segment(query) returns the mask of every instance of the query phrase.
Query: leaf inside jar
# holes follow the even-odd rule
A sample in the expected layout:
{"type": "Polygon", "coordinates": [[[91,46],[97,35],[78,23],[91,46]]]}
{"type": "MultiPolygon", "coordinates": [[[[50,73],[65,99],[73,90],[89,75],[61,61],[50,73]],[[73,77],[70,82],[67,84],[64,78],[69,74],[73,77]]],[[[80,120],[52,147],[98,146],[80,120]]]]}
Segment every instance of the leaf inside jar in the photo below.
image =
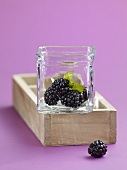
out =
{"type": "Polygon", "coordinates": [[[63,78],[68,80],[69,82],[69,86],[71,89],[72,90],[76,90],[80,92],[81,94],[85,88],[85,86],[78,84],[73,81],[73,75],[74,71],[69,71],[65,73],[63,78]]]}
{"type": "Polygon", "coordinates": [[[71,89],[74,90],[76,90],[80,92],[81,94],[85,88],[85,86],[78,84],[75,83],[71,89]]]}
{"type": "Polygon", "coordinates": [[[69,87],[73,87],[74,83],[72,78],[73,76],[74,71],[69,71],[65,73],[63,78],[68,80],[69,82],[69,87]]]}

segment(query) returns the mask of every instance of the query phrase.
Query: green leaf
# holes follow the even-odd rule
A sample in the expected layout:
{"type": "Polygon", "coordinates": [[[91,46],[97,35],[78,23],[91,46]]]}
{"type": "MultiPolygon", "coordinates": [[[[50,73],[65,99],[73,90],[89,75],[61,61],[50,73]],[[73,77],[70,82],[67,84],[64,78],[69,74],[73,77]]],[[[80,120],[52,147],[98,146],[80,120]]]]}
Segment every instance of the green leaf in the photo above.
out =
{"type": "Polygon", "coordinates": [[[75,71],[69,71],[65,73],[63,78],[69,80],[69,85],[71,88],[74,84],[72,77],[73,77],[73,72],[75,71]]]}
{"type": "Polygon", "coordinates": [[[64,78],[68,80],[72,80],[73,72],[75,71],[69,71],[64,74],[64,78]]]}
{"type": "Polygon", "coordinates": [[[76,90],[82,93],[85,88],[85,86],[78,84],[74,83],[73,78],[72,79],[74,71],[69,71],[65,73],[63,78],[69,80],[69,86],[71,89],[72,90],[76,90]]]}
{"type": "Polygon", "coordinates": [[[78,84],[74,84],[72,88],[72,90],[76,90],[80,92],[81,94],[85,88],[85,86],[78,84]]]}
{"type": "Polygon", "coordinates": [[[74,84],[74,83],[71,79],[69,82],[69,87],[72,88],[74,84]]]}

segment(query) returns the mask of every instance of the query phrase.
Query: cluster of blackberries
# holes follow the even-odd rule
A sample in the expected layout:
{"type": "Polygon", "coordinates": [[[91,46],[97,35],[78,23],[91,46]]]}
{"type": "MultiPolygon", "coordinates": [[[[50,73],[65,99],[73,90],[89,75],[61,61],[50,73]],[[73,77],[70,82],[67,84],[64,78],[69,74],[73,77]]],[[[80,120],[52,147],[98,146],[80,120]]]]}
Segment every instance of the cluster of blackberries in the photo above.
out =
{"type": "Polygon", "coordinates": [[[79,91],[75,90],[71,90],[69,86],[69,80],[62,78],[60,78],[56,80],[52,83],[52,86],[47,89],[44,95],[44,99],[46,104],[51,105],[56,105],[59,100],[60,100],[62,104],[66,106],[71,107],[77,108],[78,107],[87,100],[88,100],[88,97],[86,87],[81,94],[79,91]]]}
{"type": "Polygon", "coordinates": [[[101,141],[99,140],[97,140],[92,143],[90,145],[88,149],[88,152],[92,157],[99,158],[106,154],[107,150],[107,146],[101,141]]]}

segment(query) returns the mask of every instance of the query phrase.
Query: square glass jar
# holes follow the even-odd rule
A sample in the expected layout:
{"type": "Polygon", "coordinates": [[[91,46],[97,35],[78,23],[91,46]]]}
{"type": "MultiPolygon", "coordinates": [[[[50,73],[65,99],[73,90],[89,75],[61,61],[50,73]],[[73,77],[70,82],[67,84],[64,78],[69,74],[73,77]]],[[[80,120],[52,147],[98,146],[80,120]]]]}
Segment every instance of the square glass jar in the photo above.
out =
{"type": "Polygon", "coordinates": [[[88,113],[92,111],[94,106],[94,97],[95,93],[94,88],[94,71],[93,66],[95,51],[95,47],[91,46],[40,46],[36,55],[37,65],[37,108],[39,112],[46,113],[57,113],[55,114],[62,113],[88,113]]]}

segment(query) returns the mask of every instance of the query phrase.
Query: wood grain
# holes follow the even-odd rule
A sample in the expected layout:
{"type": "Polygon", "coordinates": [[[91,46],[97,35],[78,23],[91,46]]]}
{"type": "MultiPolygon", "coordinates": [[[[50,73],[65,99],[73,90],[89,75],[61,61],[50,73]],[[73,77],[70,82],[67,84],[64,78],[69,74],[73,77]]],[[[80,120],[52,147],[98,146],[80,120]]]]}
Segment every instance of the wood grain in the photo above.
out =
{"type": "Polygon", "coordinates": [[[112,143],[110,144],[116,143],[116,123],[117,119],[116,114],[116,109],[106,100],[98,93],[96,91],[95,103],[95,107],[92,113],[86,114],[45,114],[37,112],[36,101],[36,74],[22,74],[18,75],[13,75],[13,99],[14,107],[19,114],[28,126],[44,146],[50,146],[73,145],[78,145],[89,144],[95,140],[99,139],[107,143],[112,143]]]}

